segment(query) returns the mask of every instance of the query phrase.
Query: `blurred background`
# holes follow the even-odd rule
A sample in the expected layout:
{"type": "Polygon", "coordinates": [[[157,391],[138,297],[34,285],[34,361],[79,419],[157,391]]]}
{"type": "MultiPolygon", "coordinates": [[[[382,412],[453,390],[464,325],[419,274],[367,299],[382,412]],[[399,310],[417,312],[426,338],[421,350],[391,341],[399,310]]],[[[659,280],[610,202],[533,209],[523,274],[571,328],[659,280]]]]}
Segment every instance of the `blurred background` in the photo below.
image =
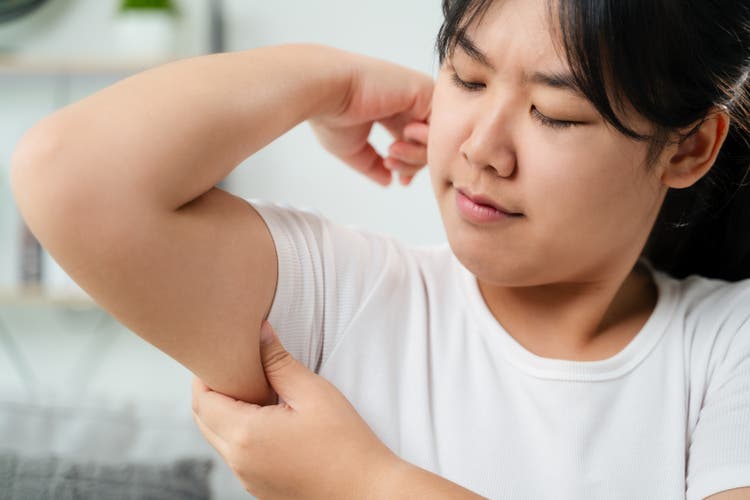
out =
{"type": "MultiPolygon", "coordinates": [[[[433,42],[441,21],[440,0],[356,2],[345,0],[179,0],[151,2],[120,0],[0,0],[0,447],[39,455],[51,453],[103,460],[119,451],[119,458],[165,460],[185,455],[211,452],[196,433],[190,418],[190,374],[170,358],[146,344],[102,311],[69,279],[26,229],[17,212],[8,183],[9,164],[16,144],[25,131],[45,115],[134,73],[174,59],[289,42],[318,42],[390,60],[434,75],[438,67],[433,42]],[[113,421],[122,435],[114,438],[113,421]]],[[[313,209],[338,222],[390,234],[412,244],[441,243],[445,238],[426,169],[406,189],[395,182],[385,190],[344,166],[319,148],[308,125],[302,124],[237,167],[221,186],[235,194],[313,209]]],[[[212,477],[216,498],[247,498],[229,472],[218,465],[212,477]]],[[[376,148],[384,151],[390,142],[386,132],[376,128],[373,137],[376,148]]]]}

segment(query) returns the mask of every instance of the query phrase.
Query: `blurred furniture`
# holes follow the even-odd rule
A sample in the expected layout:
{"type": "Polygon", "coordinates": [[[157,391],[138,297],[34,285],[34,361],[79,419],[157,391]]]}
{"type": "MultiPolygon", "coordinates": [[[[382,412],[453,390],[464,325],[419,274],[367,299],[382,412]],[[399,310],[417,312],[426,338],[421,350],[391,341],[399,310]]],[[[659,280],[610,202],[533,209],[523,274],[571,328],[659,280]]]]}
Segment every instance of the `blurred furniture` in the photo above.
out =
{"type": "Polygon", "coordinates": [[[47,0],[2,0],[0,3],[0,22],[4,22],[11,21],[29,14],[36,10],[39,7],[47,2],[47,0]]]}
{"type": "Polygon", "coordinates": [[[185,481],[199,481],[206,469],[201,465],[209,460],[212,464],[209,480],[212,498],[234,500],[251,498],[220,457],[203,438],[192,420],[190,390],[191,374],[183,367],[128,330],[89,299],[67,295],[51,295],[31,290],[0,293],[0,454],[5,453],[5,460],[0,466],[8,468],[11,459],[49,470],[86,467],[108,475],[112,468],[135,467],[144,481],[158,473],[174,479],[175,467],[189,475],[185,481]]]}

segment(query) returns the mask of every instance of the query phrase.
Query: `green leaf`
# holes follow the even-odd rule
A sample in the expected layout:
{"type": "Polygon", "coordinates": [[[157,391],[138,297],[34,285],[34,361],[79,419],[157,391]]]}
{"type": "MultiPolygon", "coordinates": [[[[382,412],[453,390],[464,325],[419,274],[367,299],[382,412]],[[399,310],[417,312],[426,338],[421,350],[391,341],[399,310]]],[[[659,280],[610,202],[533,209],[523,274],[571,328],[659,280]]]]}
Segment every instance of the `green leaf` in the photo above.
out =
{"type": "Polygon", "coordinates": [[[135,10],[144,10],[144,9],[165,11],[176,14],[176,9],[173,2],[170,0],[122,0],[119,7],[120,12],[135,10]]]}

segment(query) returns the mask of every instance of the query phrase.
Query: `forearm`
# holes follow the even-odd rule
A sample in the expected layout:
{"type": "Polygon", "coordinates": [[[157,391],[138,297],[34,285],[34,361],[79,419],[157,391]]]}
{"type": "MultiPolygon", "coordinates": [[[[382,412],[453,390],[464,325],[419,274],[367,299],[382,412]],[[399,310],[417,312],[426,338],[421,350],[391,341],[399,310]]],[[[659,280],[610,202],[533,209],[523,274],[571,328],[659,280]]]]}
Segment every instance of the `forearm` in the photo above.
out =
{"type": "Polygon", "coordinates": [[[345,99],[348,71],[340,51],[326,47],[299,45],[276,47],[199,57],[173,62],[132,76],[62,109],[39,122],[20,142],[14,163],[30,163],[56,177],[47,179],[71,189],[78,187],[108,192],[127,203],[151,203],[169,210],[174,210],[203,194],[229,174],[240,162],[308,117],[338,109],[345,99]]]}
{"type": "Polygon", "coordinates": [[[466,500],[473,500],[485,498],[444,478],[400,459],[380,481],[380,487],[370,496],[371,500],[391,500],[423,498],[466,500]]]}

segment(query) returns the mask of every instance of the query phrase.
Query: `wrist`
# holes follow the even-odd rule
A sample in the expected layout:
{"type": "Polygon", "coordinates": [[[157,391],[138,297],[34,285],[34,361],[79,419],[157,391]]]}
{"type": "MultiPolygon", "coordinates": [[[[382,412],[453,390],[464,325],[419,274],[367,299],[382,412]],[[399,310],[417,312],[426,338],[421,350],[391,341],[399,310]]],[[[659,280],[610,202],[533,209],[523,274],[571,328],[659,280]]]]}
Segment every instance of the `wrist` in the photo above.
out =
{"type": "Polygon", "coordinates": [[[300,121],[321,117],[338,115],[348,106],[355,72],[354,55],[343,50],[334,47],[316,44],[295,44],[267,48],[269,57],[279,61],[283,61],[291,67],[295,67],[300,80],[304,82],[300,90],[304,99],[307,103],[300,121]]]}

